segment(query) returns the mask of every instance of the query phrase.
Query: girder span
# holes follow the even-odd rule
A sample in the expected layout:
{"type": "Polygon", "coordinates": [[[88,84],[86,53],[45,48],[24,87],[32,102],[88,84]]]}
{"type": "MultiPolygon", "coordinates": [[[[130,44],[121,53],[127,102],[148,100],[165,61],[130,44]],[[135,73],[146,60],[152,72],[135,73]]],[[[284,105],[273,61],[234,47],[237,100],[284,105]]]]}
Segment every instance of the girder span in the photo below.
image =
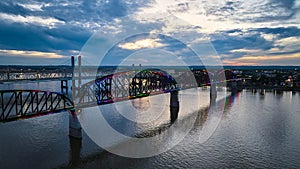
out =
{"type": "Polygon", "coordinates": [[[74,108],[73,103],[65,94],[61,93],[44,91],[32,90],[6,90],[4,91],[0,91],[0,121],[10,121],[15,120],[20,118],[24,118],[34,116],[41,115],[49,113],[53,113],[74,108]]]}
{"type": "Polygon", "coordinates": [[[140,71],[130,71],[113,74],[98,78],[83,85],[80,89],[76,98],[76,105],[80,107],[90,106],[96,103],[99,105],[104,104],[140,97],[147,96],[151,94],[156,94],[168,92],[172,91],[177,90],[177,84],[174,78],[166,72],[158,69],[147,69],[140,71]]]}

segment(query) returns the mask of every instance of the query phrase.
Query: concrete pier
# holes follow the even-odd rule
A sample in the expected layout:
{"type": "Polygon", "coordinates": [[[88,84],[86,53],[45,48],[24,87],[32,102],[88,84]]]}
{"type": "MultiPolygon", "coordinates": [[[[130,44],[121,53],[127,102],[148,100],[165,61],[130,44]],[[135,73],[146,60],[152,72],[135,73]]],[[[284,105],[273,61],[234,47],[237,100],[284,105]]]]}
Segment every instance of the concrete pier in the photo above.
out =
{"type": "Polygon", "coordinates": [[[179,106],[178,91],[172,91],[170,94],[170,114],[171,122],[173,122],[178,118],[179,106]]]}
{"type": "Polygon", "coordinates": [[[210,89],[210,102],[213,103],[216,101],[217,95],[217,89],[216,84],[211,84],[210,89]]]}

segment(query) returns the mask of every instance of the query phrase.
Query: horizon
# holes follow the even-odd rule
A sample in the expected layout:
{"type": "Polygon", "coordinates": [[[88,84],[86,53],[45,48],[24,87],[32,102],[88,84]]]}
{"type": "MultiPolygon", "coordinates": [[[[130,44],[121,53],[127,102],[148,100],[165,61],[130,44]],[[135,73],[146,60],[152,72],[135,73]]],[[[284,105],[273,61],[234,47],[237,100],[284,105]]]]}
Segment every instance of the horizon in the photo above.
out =
{"type": "MultiPolygon", "coordinates": [[[[239,66],[231,65],[205,65],[207,66],[201,65],[190,65],[186,67],[191,67],[225,67],[223,68],[232,67],[256,67],[254,68],[261,67],[267,67],[271,68],[276,67],[280,68],[283,67],[287,67],[300,68],[300,66],[298,65],[243,65],[239,66]]],[[[71,65],[0,65],[0,67],[71,67],[71,65]]],[[[132,67],[132,65],[103,65],[99,66],[95,65],[82,65],[82,67],[132,67]]],[[[142,65],[142,67],[185,67],[187,66],[177,65],[142,65]]],[[[78,67],[78,65],[75,65],[75,67],[78,67]]],[[[138,66],[137,66],[135,67],[140,67],[138,66]]]]}

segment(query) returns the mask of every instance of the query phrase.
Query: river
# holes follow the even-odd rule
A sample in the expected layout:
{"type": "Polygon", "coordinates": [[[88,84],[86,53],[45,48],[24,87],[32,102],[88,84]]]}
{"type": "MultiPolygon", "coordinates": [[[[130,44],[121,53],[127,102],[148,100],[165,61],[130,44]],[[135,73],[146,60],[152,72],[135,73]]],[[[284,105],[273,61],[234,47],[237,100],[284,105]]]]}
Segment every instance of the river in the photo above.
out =
{"type": "MultiPolygon", "coordinates": [[[[207,140],[201,141],[199,133],[201,134],[211,122],[209,113],[209,89],[201,88],[194,92],[185,93],[194,101],[195,92],[201,98],[199,102],[199,110],[191,110],[189,106],[180,111],[178,119],[173,125],[180,127],[174,129],[181,131],[192,123],[191,131],[182,135],[183,139],[171,149],[154,156],[146,158],[131,158],[115,155],[104,150],[95,144],[93,140],[89,138],[90,133],[83,130],[83,137],[82,141],[68,137],[68,112],[54,114],[31,119],[0,124],[0,168],[8,169],[13,168],[268,168],[300,168],[300,111],[299,106],[300,94],[293,92],[254,92],[250,90],[246,90],[218,101],[217,105],[226,108],[222,112],[220,120],[207,140]]],[[[162,110],[160,119],[152,123],[137,125],[133,123],[124,123],[124,117],[114,113],[108,114],[104,111],[111,106],[106,105],[102,108],[104,116],[116,130],[130,136],[138,134],[138,137],[147,137],[159,134],[162,130],[166,130],[172,125],[169,121],[169,108],[164,102],[170,97],[166,94],[151,97],[117,103],[115,107],[118,112],[129,104],[138,109],[146,110],[152,107],[158,110],[162,110]]],[[[31,84],[29,88],[37,87],[42,90],[58,90],[54,81],[51,85],[47,83],[31,84]]],[[[85,119],[94,114],[87,108],[81,115],[85,119]]],[[[0,88],[16,89],[16,86],[8,85],[0,88]]],[[[182,101],[185,94],[183,93],[179,97],[182,101]]],[[[120,142],[119,147],[127,144],[120,142]]],[[[146,115],[142,113],[137,119],[146,115]]],[[[23,89],[29,89],[22,85],[23,89]]]]}

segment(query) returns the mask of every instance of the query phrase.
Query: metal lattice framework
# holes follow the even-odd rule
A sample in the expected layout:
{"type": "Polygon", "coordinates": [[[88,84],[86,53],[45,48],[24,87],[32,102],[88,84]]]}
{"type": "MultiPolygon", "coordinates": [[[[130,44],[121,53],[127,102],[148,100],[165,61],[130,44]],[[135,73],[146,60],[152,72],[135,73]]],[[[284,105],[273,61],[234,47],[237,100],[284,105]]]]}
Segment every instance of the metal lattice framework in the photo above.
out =
{"type": "Polygon", "coordinates": [[[176,80],[170,75],[166,72],[158,69],[147,69],[149,70],[145,70],[141,71],[134,76],[131,81],[129,88],[129,97],[132,98],[144,96],[148,96],[151,93],[163,93],[172,91],[178,89],[176,80]]]}
{"type": "Polygon", "coordinates": [[[71,109],[74,107],[72,102],[66,95],[62,93],[50,92],[46,91],[28,90],[21,90],[17,91],[13,90],[7,90],[3,91],[0,91],[0,121],[10,121],[18,119],[23,118],[51,113],[59,112],[65,110],[71,109]]]}
{"type": "Polygon", "coordinates": [[[147,69],[139,72],[133,71],[123,72],[105,76],[92,81],[85,84],[81,87],[76,99],[75,103],[80,107],[88,106],[97,103],[98,105],[110,103],[138,97],[142,97],[147,96],[151,94],[157,94],[169,92],[177,89],[177,85],[175,79],[166,72],[158,69],[147,69]]]}

